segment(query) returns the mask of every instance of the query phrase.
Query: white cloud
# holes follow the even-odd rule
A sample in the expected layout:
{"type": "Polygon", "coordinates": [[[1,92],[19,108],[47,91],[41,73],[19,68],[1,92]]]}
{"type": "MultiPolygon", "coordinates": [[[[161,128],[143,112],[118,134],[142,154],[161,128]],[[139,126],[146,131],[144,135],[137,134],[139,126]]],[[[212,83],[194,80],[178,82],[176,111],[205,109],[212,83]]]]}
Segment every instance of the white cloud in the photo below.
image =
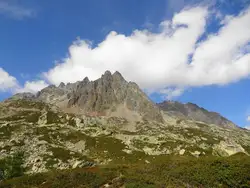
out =
{"type": "Polygon", "coordinates": [[[44,80],[30,81],[26,81],[23,87],[18,82],[15,77],[12,76],[2,68],[0,66],[0,92],[9,92],[13,93],[28,92],[35,93],[48,86],[48,85],[44,80]]]}
{"type": "Polygon", "coordinates": [[[16,79],[16,78],[12,76],[2,68],[0,66],[0,92],[8,92],[15,93],[24,92],[28,92],[35,93],[48,86],[48,85],[44,80],[30,81],[26,81],[24,85],[25,86],[20,86],[20,85],[16,79]]]}
{"type": "Polygon", "coordinates": [[[250,122],[250,115],[249,115],[246,120],[249,122],[250,122]]]}
{"type": "Polygon", "coordinates": [[[33,17],[35,12],[34,11],[34,10],[23,7],[16,4],[11,3],[11,1],[7,0],[0,0],[0,14],[2,14],[8,16],[12,18],[18,19],[22,19],[26,17],[33,17]]]}
{"type": "Polygon", "coordinates": [[[48,86],[48,85],[45,81],[41,80],[36,80],[38,81],[28,81],[23,85],[25,86],[21,88],[17,88],[15,92],[15,93],[26,92],[37,93],[35,92],[39,91],[44,88],[48,86]]]}
{"type": "MultiPolygon", "coordinates": [[[[153,33],[146,30],[135,30],[131,35],[127,36],[112,31],[102,42],[94,47],[89,41],[78,40],[71,45],[69,49],[69,56],[61,62],[44,74],[44,76],[50,83],[57,84],[61,82],[74,82],[82,79],[86,76],[93,80],[99,77],[105,70],[120,71],[126,79],[137,82],[143,89],[154,91],[161,91],[165,88],[172,87],[181,88],[211,85],[221,85],[231,83],[248,77],[250,73],[250,54],[244,49],[250,41],[250,8],[239,15],[226,20],[220,30],[216,33],[211,35],[204,41],[199,41],[201,35],[203,35],[208,24],[207,20],[209,13],[207,7],[197,7],[189,9],[185,9],[174,15],[173,20],[166,20],[159,25],[162,29],[160,33],[153,33]]],[[[184,90],[171,92],[167,89],[169,95],[180,95],[184,90]]]]}
{"type": "Polygon", "coordinates": [[[183,88],[167,88],[163,89],[160,89],[158,92],[164,96],[167,96],[163,98],[166,98],[164,99],[170,100],[177,97],[181,96],[183,94],[184,90],[183,88]]]}
{"type": "Polygon", "coordinates": [[[237,81],[241,79],[249,76],[250,70],[250,53],[244,54],[240,49],[244,48],[250,41],[250,34],[249,36],[250,28],[250,9],[249,9],[237,17],[230,18],[230,19],[221,29],[217,34],[212,35],[205,41],[199,44],[194,54],[192,63],[191,63],[190,67],[192,71],[188,72],[193,75],[190,81],[193,85],[198,85],[225,84],[237,81]]]}
{"type": "Polygon", "coordinates": [[[0,67],[0,91],[4,91],[11,90],[13,88],[17,87],[18,85],[16,78],[15,78],[7,73],[5,70],[0,67]]]}
{"type": "Polygon", "coordinates": [[[149,89],[164,88],[169,85],[173,85],[182,83],[183,72],[187,71],[187,61],[188,55],[194,51],[196,42],[204,31],[205,27],[207,12],[206,8],[197,7],[189,10],[185,10],[180,13],[175,15],[172,21],[161,23],[162,31],[161,33],[152,33],[146,30],[135,30],[129,37],[122,34],[118,34],[114,31],[109,34],[103,42],[99,43],[95,48],[90,43],[85,41],[76,41],[69,49],[69,57],[64,59],[62,63],[55,66],[55,67],[44,74],[48,81],[54,84],[59,84],[61,81],[66,82],[74,82],[82,79],[86,76],[89,76],[92,80],[97,78],[106,70],[119,71],[129,80],[137,82],[142,88],[149,89]],[[182,26],[187,24],[187,27],[182,26]]]}

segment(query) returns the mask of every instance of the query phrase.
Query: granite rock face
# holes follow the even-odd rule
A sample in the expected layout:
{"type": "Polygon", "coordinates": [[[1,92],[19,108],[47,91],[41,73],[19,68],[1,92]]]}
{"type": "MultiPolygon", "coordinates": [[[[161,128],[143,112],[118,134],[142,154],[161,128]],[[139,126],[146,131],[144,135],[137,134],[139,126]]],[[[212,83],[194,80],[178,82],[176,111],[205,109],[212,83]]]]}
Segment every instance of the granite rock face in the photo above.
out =
{"type": "Polygon", "coordinates": [[[28,98],[56,105],[62,109],[74,109],[83,113],[100,115],[104,115],[121,116],[126,118],[126,116],[135,117],[138,118],[127,118],[130,119],[138,120],[142,119],[152,121],[163,122],[163,119],[160,110],[147,96],[138,86],[136,83],[131,82],[127,82],[119,72],[116,72],[112,75],[110,71],[106,71],[98,80],[90,81],[87,77],[82,80],[75,83],[70,83],[66,84],[62,83],[57,87],[55,85],[51,85],[45,88],[40,91],[35,95],[28,95],[28,97],[23,96],[23,94],[18,94],[19,99],[26,99],[28,98]],[[124,114],[123,111],[128,112],[124,114]]]}
{"type": "Polygon", "coordinates": [[[78,107],[82,109],[87,112],[93,112],[102,113],[116,111],[118,107],[122,106],[128,110],[135,113],[139,114],[143,118],[149,120],[158,121],[162,122],[163,120],[159,109],[158,108],[135,83],[126,81],[118,71],[113,74],[107,70],[100,78],[91,82],[86,78],[81,82],[77,86],[74,91],[69,94],[68,108],[73,107],[78,107]]]}

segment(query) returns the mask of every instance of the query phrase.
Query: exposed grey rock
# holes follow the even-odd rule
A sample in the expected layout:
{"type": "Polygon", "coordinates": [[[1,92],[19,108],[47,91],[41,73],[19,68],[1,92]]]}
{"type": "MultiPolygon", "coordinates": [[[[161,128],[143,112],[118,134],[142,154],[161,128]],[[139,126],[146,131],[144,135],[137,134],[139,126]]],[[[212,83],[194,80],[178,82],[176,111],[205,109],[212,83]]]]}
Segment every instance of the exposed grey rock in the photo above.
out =
{"type": "Polygon", "coordinates": [[[66,94],[66,92],[64,88],[60,87],[56,87],[55,85],[50,85],[52,86],[49,86],[43,89],[37,93],[37,98],[42,101],[45,102],[55,104],[57,103],[57,99],[58,99],[66,94]]]}
{"type": "Polygon", "coordinates": [[[66,85],[62,82],[61,82],[58,87],[60,88],[64,88],[66,85]]]}
{"type": "MultiPolygon", "coordinates": [[[[158,108],[146,95],[138,86],[136,83],[126,81],[119,72],[116,71],[112,76],[111,71],[106,71],[100,78],[94,81],[89,81],[88,77],[86,77],[81,81],[73,83],[69,83],[66,85],[62,82],[57,88],[55,85],[51,85],[43,89],[36,94],[38,95],[34,95],[30,93],[24,93],[15,95],[14,98],[21,99],[30,99],[30,98],[42,101],[47,103],[54,104],[64,110],[73,108],[76,109],[80,109],[81,112],[93,115],[107,115],[111,113],[116,111],[120,108],[128,112],[130,111],[131,116],[138,116],[146,120],[162,122],[164,121],[158,108]]],[[[121,112],[116,114],[119,115],[125,115],[121,112]]]]}
{"type": "Polygon", "coordinates": [[[214,112],[210,112],[207,110],[195,104],[191,103],[183,104],[179,102],[175,101],[165,101],[156,105],[162,110],[166,112],[170,115],[172,115],[181,118],[186,118],[192,120],[204,122],[208,124],[212,124],[219,125],[222,127],[227,128],[236,128],[237,126],[229,120],[222,116],[218,113],[214,112]]]}
{"type": "MultiPolygon", "coordinates": [[[[67,104],[67,108],[79,108],[88,113],[93,114],[101,114],[105,115],[106,111],[115,111],[117,106],[121,105],[133,112],[140,114],[144,119],[158,121],[163,123],[163,119],[161,115],[160,111],[152,101],[140,89],[137,84],[131,82],[127,82],[118,71],[112,75],[110,71],[106,71],[99,79],[90,82],[87,76],[82,82],[77,82],[76,86],[71,88],[70,92],[67,93],[68,102],[67,104]]],[[[70,84],[65,87],[70,88],[70,84]]]]}
{"type": "Polygon", "coordinates": [[[12,96],[10,99],[15,99],[13,100],[22,99],[35,99],[36,98],[35,94],[29,92],[25,92],[23,93],[18,93],[12,96]]]}
{"type": "Polygon", "coordinates": [[[215,144],[213,148],[214,150],[214,155],[224,156],[228,156],[238,153],[244,153],[248,154],[245,150],[241,145],[236,143],[235,141],[231,140],[228,140],[224,141],[220,141],[220,143],[216,145],[215,144]]]}

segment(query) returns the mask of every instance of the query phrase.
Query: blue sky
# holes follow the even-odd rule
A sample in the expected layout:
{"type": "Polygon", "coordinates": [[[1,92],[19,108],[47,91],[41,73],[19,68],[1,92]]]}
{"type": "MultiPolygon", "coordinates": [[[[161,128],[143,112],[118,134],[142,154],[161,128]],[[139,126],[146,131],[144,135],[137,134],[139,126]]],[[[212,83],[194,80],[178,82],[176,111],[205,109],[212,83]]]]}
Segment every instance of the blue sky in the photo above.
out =
{"type": "Polygon", "coordinates": [[[28,91],[35,92],[49,84],[57,84],[61,81],[72,82],[88,76],[92,80],[99,77],[104,70],[120,71],[126,79],[137,82],[141,88],[145,89],[153,100],[157,102],[167,99],[178,100],[182,102],[193,102],[209,110],[218,112],[242,127],[250,124],[247,120],[247,116],[250,115],[250,82],[249,78],[250,72],[250,60],[249,56],[250,48],[250,0],[215,0],[211,1],[185,0],[134,1],[110,0],[103,1],[99,0],[44,1],[32,0],[0,0],[0,100],[4,99],[10,96],[13,92],[28,91]]]}

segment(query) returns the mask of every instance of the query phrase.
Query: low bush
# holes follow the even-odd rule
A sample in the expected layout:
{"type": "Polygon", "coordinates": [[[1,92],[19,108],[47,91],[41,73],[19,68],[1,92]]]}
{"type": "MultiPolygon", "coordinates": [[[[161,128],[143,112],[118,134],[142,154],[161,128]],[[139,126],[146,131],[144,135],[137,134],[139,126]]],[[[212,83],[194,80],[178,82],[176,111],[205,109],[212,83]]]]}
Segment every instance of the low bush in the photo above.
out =
{"type": "Polygon", "coordinates": [[[24,173],[24,168],[22,167],[23,163],[23,156],[24,156],[23,152],[17,152],[10,156],[9,156],[0,161],[0,167],[1,171],[0,174],[0,178],[5,179],[10,179],[16,177],[22,176],[24,173]]]}

